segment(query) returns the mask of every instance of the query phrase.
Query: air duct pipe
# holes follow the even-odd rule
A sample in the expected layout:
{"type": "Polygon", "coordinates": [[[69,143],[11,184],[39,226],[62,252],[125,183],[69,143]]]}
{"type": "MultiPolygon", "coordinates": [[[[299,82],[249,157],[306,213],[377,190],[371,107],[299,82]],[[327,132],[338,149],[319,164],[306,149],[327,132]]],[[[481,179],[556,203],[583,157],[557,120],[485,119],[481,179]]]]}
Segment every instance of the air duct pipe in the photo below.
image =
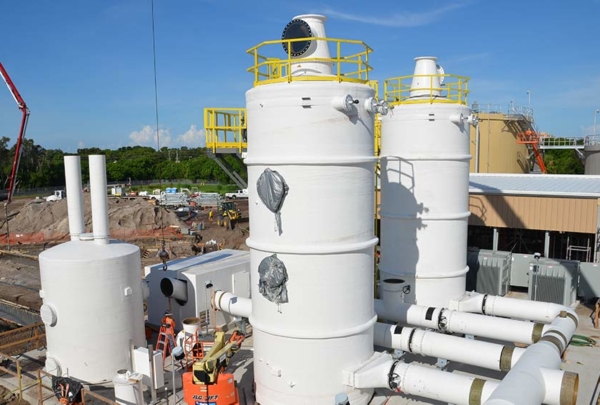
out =
{"type": "Polygon", "coordinates": [[[169,298],[173,298],[183,303],[187,302],[188,298],[187,285],[186,281],[166,277],[161,280],[160,285],[160,290],[165,296],[169,298]]]}
{"type": "Polygon", "coordinates": [[[214,294],[212,303],[214,308],[230,314],[234,316],[249,318],[252,312],[252,300],[248,298],[242,298],[228,292],[218,290],[214,294]]]}
{"type": "Polygon", "coordinates": [[[459,405],[481,404],[489,398],[500,383],[442,371],[430,367],[404,363],[398,360],[394,360],[389,354],[376,353],[367,364],[351,371],[345,370],[343,374],[344,381],[348,385],[358,389],[379,388],[385,388],[402,393],[459,405]]]}
{"type": "Polygon", "coordinates": [[[109,230],[108,207],[107,191],[106,170],[105,155],[89,155],[89,161],[92,214],[92,220],[94,240],[96,244],[105,245],[109,243],[109,230]]]}
{"type": "MultiPolygon", "coordinates": [[[[560,386],[556,380],[553,385],[546,383],[544,376],[560,368],[562,354],[566,349],[577,327],[578,319],[569,312],[562,312],[552,323],[549,330],[545,332],[539,342],[527,348],[517,363],[507,374],[496,391],[484,405],[537,405],[541,403],[564,405],[576,404],[578,386],[578,375],[574,373],[564,373],[560,381],[560,386]],[[548,390],[556,391],[559,386],[559,394],[559,402],[546,402],[546,395],[548,390]]],[[[554,379],[558,377],[554,372],[554,379]]]]}
{"type": "Polygon", "coordinates": [[[562,312],[567,313],[575,319],[578,317],[571,308],[560,304],[525,300],[469,292],[462,299],[451,301],[450,308],[458,311],[483,314],[488,315],[521,319],[547,323],[553,322],[562,312]]]}
{"type": "Polygon", "coordinates": [[[79,240],[80,236],[85,230],[83,197],[82,188],[80,156],[65,156],[64,160],[66,180],[66,191],[68,211],[68,219],[70,236],[72,241],[79,240]]]}
{"type": "Polygon", "coordinates": [[[467,334],[499,340],[529,344],[537,342],[545,332],[550,329],[550,325],[501,318],[497,318],[439,308],[407,304],[385,305],[384,300],[375,300],[375,311],[380,318],[391,321],[399,322],[406,325],[418,326],[435,329],[447,332],[467,334]]]}
{"type": "Polygon", "coordinates": [[[374,345],[401,350],[411,353],[445,359],[497,371],[508,371],[514,366],[520,357],[524,353],[525,349],[468,339],[410,327],[377,323],[374,329],[374,345]]]}

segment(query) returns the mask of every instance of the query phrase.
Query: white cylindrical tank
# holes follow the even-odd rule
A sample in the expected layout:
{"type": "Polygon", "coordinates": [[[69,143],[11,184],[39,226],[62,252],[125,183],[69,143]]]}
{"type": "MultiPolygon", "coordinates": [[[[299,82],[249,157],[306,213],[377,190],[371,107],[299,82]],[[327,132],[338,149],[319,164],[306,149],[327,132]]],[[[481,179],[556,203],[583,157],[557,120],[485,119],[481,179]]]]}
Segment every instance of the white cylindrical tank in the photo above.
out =
{"type": "MultiPolygon", "coordinates": [[[[117,370],[131,368],[131,345],[145,346],[143,301],[140,254],[139,248],[134,245],[116,241],[105,244],[94,243],[92,234],[81,234],[80,240],[67,242],[42,252],[39,256],[41,285],[40,296],[44,299],[40,312],[46,326],[47,354],[46,368],[48,372],[58,375],[68,375],[90,383],[103,383],[111,380],[117,370]]],[[[103,221],[109,221],[107,216],[103,221]]]]}
{"type": "Polygon", "coordinates": [[[375,238],[373,215],[374,166],[373,115],[364,109],[365,101],[375,93],[368,85],[328,81],[313,82],[306,81],[257,86],[246,93],[249,139],[247,156],[251,236],[246,242],[251,251],[252,309],[250,320],[253,327],[256,398],[261,405],[332,404],[337,393],[346,392],[353,405],[368,404],[373,391],[353,389],[343,384],[342,371],[365,361],[373,355],[373,326],[376,320],[373,298],[373,267],[375,238]],[[263,280],[259,268],[262,261],[274,254],[284,264],[288,278],[284,285],[287,302],[272,301],[261,293],[263,280]],[[282,176],[289,189],[281,208],[279,220],[261,199],[256,182],[267,168],[282,176]]]}
{"type": "MultiPolygon", "coordinates": [[[[467,119],[471,110],[459,102],[453,103],[441,96],[422,95],[413,81],[410,98],[395,107],[392,112],[382,118],[381,175],[381,240],[380,279],[403,279],[410,288],[405,288],[405,302],[428,306],[447,307],[450,300],[461,297],[465,292],[465,276],[468,270],[466,259],[468,220],[470,214],[468,204],[469,172],[469,126],[467,119]]],[[[428,64],[421,58],[417,58],[417,70],[419,74],[425,74],[422,67],[429,67],[431,75],[437,75],[435,58],[428,64]]],[[[419,83],[428,88],[433,80],[423,80],[421,75],[419,83]]]]}

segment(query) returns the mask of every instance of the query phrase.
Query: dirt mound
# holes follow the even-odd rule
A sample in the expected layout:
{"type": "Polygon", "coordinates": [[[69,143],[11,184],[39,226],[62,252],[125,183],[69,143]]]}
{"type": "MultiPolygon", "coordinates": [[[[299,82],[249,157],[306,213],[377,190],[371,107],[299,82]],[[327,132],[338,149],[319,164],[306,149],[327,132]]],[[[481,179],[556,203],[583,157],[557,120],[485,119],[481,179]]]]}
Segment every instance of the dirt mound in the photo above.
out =
{"type": "MultiPolygon", "coordinates": [[[[153,205],[142,199],[111,199],[109,201],[109,226],[111,237],[120,237],[133,235],[137,233],[141,235],[150,234],[161,229],[161,225],[167,228],[185,226],[174,212],[153,205]]],[[[38,202],[32,201],[25,204],[15,216],[10,219],[10,232],[13,237],[38,241],[40,239],[47,241],[66,238],[69,234],[67,204],[66,200],[52,202],[38,202]]],[[[92,218],[90,197],[88,193],[84,197],[84,219],[86,232],[92,232],[92,218]]],[[[6,223],[0,227],[0,234],[6,234],[6,223]]]]}

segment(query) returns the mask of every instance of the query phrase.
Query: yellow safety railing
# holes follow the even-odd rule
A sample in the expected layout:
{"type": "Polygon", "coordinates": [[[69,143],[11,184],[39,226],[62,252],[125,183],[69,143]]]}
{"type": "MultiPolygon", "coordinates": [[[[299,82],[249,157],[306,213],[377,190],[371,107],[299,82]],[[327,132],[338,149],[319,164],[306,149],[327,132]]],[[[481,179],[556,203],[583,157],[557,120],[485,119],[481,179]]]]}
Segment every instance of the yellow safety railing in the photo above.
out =
{"type": "Polygon", "coordinates": [[[206,147],[212,150],[213,153],[217,153],[217,149],[235,149],[239,154],[247,148],[247,119],[246,108],[204,108],[204,125],[206,141],[206,147]]]}
{"type": "Polygon", "coordinates": [[[468,77],[445,74],[437,74],[435,75],[413,75],[390,78],[384,81],[384,99],[392,106],[403,104],[431,104],[438,103],[457,104],[468,105],[468,77]],[[419,87],[418,89],[412,88],[412,82],[415,77],[420,77],[431,78],[428,82],[433,83],[432,78],[436,77],[443,79],[443,84],[439,87],[419,87]],[[418,97],[411,97],[411,93],[414,89],[420,92],[418,97]]]}
{"type": "Polygon", "coordinates": [[[372,69],[369,63],[369,54],[373,50],[362,41],[330,38],[313,37],[309,38],[301,38],[265,41],[247,51],[254,58],[254,64],[246,70],[254,74],[254,86],[274,83],[298,81],[331,81],[369,83],[368,74],[372,69]],[[292,43],[305,41],[324,41],[328,44],[332,56],[328,58],[316,57],[292,57],[292,43]],[[332,75],[293,75],[292,67],[299,63],[317,63],[330,64],[332,69],[332,75]],[[282,52],[281,46],[286,46],[288,56],[284,59],[265,55],[270,54],[275,55],[282,52]]]}

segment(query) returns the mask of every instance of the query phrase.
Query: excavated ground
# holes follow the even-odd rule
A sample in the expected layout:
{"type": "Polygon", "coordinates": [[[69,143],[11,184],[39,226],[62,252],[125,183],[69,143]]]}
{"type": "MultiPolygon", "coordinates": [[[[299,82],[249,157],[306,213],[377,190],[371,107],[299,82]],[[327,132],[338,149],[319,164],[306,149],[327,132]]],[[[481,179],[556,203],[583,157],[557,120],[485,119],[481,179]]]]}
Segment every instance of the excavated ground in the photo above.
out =
{"type": "MultiPolygon", "coordinates": [[[[142,267],[159,262],[157,254],[164,241],[166,249],[172,258],[192,256],[199,253],[203,244],[210,241],[216,241],[221,248],[227,248],[247,250],[245,242],[248,235],[248,210],[247,199],[235,202],[243,215],[232,231],[219,226],[208,218],[208,210],[198,211],[191,217],[179,218],[174,211],[152,205],[149,201],[139,198],[109,198],[109,226],[111,238],[125,240],[140,247],[142,267]],[[186,229],[194,229],[201,237],[180,233],[186,229]]],[[[69,235],[66,200],[54,202],[35,202],[30,199],[14,200],[9,206],[10,252],[8,248],[5,211],[0,212],[0,298],[38,311],[42,303],[39,296],[40,282],[37,255],[46,249],[69,240],[69,235]]],[[[84,219],[87,233],[92,231],[91,208],[89,194],[85,194],[84,205],[84,219]]]]}

